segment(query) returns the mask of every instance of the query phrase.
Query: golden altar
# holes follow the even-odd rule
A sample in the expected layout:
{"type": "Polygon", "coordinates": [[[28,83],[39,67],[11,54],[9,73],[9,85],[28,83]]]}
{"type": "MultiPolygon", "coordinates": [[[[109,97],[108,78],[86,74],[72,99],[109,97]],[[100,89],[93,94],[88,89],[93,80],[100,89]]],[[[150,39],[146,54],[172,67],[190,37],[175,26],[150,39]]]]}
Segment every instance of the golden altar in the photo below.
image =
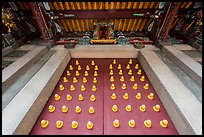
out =
{"type": "Polygon", "coordinates": [[[106,44],[112,43],[116,44],[117,42],[117,40],[115,39],[94,39],[90,40],[91,45],[92,44],[101,43],[108,43],[106,44]]]}

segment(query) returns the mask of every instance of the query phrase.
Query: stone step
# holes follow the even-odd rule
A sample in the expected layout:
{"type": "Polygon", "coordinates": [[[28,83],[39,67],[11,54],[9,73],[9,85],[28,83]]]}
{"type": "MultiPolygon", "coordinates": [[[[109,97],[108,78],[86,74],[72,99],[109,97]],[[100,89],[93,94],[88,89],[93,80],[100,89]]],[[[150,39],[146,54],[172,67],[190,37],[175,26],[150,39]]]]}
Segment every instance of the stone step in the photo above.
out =
{"type": "Polygon", "coordinates": [[[4,69],[2,71],[2,93],[11,86],[14,81],[15,81],[31,67],[38,59],[48,51],[47,47],[43,46],[39,46],[25,54],[25,55],[19,58],[14,62],[4,69]]]}
{"type": "Polygon", "coordinates": [[[32,50],[37,47],[40,47],[36,45],[26,44],[25,44],[23,45],[17,49],[20,50],[32,50]]]}
{"type": "Polygon", "coordinates": [[[47,102],[63,72],[68,63],[71,58],[68,50],[57,50],[53,55],[43,66],[33,77],[21,90],[10,102],[2,111],[2,135],[21,134],[29,134],[29,133],[37,120],[44,106],[47,102]]]}
{"type": "Polygon", "coordinates": [[[193,59],[197,61],[199,62],[202,62],[202,57],[197,57],[193,59]]]}
{"type": "Polygon", "coordinates": [[[2,57],[3,57],[14,51],[14,48],[11,46],[9,46],[2,49],[2,57]]]}
{"type": "Polygon", "coordinates": [[[189,45],[196,49],[200,52],[202,53],[202,44],[200,44],[194,39],[189,39],[187,42],[189,45]]]}
{"type": "Polygon", "coordinates": [[[2,61],[11,61],[12,62],[13,61],[14,62],[19,58],[17,57],[4,57],[3,56],[2,61]]]}
{"type": "Polygon", "coordinates": [[[169,58],[182,69],[193,79],[202,87],[202,65],[195,60],[193,59],[188,55],[178,49],[174,46],[163,46],[161,50],[165,53],[165,55],[169,58]]]}
{"type": "Polygon", "coordinates": [[[198,100],[202,103],[202,87],[196,82],[184,71],[170,59],[160,50],[154,51],[156,54],[164,63],[177,77],[191,92],[195,95],[198,100]]]}
{"type": "Polygon", "coordinates": [[[136,58],[139,51],[140,50],[133,47],[135,46],[131,45],[97,45],[87,45],[79,46],[81,45],[76,45],[75,48],[71,49],[70,48],[70,53],[72,58],[136,58]]]}
{"type": "Polygon", "coordinates": [[[187,134],[187,135],[191,134],[196,134],[201,135],[202,133],[202,105],[199,101],[192,93],[177,77],[162,61],[153,51],[147,50],[141,50],[138,55],[138,59],[140,62],[151,83],[164,106],[173,123],[180,135],[187,134]]]}
{"type": "Polygon", "coordinates": [[[19,77],[19,79],[18,79],[12,83],[12,84],[2,95],[2,109],[16,96],[19,92],[30,80],[41,68],[54,53],[54,51],[50,50],[37,61],[36,62],[31,68],[19,77]]]}
{"type": "Polygon", "coordinates": [[[196,50],[196,49],[192,47],[187,44],[173,44],[173,47],[174,45],[177,49],[182,50],[196,50]]]}

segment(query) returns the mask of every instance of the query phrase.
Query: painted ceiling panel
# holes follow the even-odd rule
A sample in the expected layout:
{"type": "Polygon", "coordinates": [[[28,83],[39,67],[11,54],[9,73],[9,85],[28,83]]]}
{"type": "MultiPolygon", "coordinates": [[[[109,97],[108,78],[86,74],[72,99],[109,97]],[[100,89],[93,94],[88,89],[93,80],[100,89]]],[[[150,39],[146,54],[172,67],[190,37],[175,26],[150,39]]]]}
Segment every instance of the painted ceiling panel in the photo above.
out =
{"type": "Polygon", "coordinates": [[[144,28],[143,29],[147,30],[147,28],[151,22],[153,20],[151,19],[147,19],[146,23],[144,24],[144,28]]]}
{"type": "Polygon", "coordinates": [[[50,9],[53,10],[55,9],[52,3],[53,2],[49,2],[50,9]]]}
{"type": "Polygon", "coordinates": [[[92,2],[88,2],[88,10],[92,10],[92,2]]]}
{"type": "Polygon", "coordinates": [[[188,2],[183,2],[180,8],[184,8],[185,6],[188,2]]]}
{"type": "Polygon", "coordinates": [[[111,2],[110,9],[115,9],[115,2],[111,2]]]}
{"type": "Polygon", "coordinates": [[[127,9],[132,9],[132,6],[133,2],[128,2],[127,9]]]}
{"type": "Polygon", "coordinates": [[[142,21],[141,28],[140,26],[139,31],[142,31],[146,22],[147,19],[145,19],[142,21]]]}
{"type": "Polygon", "coordinates": [[[64,10],[64,6],[62,2],[57,2],[60,4],[58,4],[60,8],[60,10],[64,10]]]}
{"type": "MultiPolygon", "coordinates": [[[[151,9],[158,9],[159,5],[160,2],[48,2],[50,7],[51,12],[52,11],[59,11],[57,10],[64,11],[80,11],[84,10],[88,11],[93,10],[97,11],[98,10],[128,10],[137,10],[141,9],[141,10],[145,9],[147,12],[151,9]]],[[[147,29],[148,25],[154,20],[150,18],[137,18],[133,17],[131,18],[118,18],[112,19],[114,24],[113,27],[114,31],[142,31],[146,29],[147,29]]],[[[62,19],[57,19],[56,22],[66,31],[64,32],[83,31],[93,31],[95,27],[92,23],[99,21],[99,19],[95,18],[92,19],[88,18],[83,19],[81,18],[76,18],[72,19],[66,18],[60,18],[62,19]]],[[[21,10],[25,11],[30,9],[27,2],[17,2],[18,7],[22,9],[21,10]]],[[[194,2],[181,2],[179,9],[186,9],[190,7],[194,2]]],[[[173,28],[175,25],[179,23],[180,19],[181,18],[175,18],[171,28],[173,28]]]]}
{"type": "Polygon", "coordinates": [[[193,2],[188,2],[188,3],[185,8],[189,8],[193,2]]]}
{"type": "Polygon", "coordinates": [[[28,7],[27,2],[23,2],[23,4],[26,10],[30,10],[29,5],[28,7]]]}
{"type": "Polygon", "coordinates": [[[22,2],[18,2],[18,4],[23,11],[25,10],[24,6],[23,6],[22,2]]]}
{"type": "Polygon", "coordinates": [[[65,6],[65,10],[70,10],[70,8],[68,2],[65,2],[64,5],[65,6]]]}
{"type": "Polygon", "coordinates": [[[73,31],[72,27],[70,21],[71,20],[66,20],[68,27],[68,28],[72,33],[73,31]]]}
{"type": "Polygon", "coordinates": [[[129,31],[131,26],[132,26],[132,19],[130,19],[128,23],[128,25],[126,31],[129,31]]]}
{"type": "Polygon", "coordinates": [[[134,19],[133,24],[131,28],[131,31],[135,31],[135,27],[137,22],[137,19],[134,19]]]}

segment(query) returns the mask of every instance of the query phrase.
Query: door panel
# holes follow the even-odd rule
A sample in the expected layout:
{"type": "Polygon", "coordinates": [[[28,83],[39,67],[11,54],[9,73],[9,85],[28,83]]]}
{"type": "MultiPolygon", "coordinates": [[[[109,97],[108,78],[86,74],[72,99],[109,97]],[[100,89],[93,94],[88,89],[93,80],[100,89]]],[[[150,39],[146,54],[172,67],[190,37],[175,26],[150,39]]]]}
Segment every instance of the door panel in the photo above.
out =
{"type": "Polygon", "coordinates": [[[46,105],[33,128],[30,134],[81,134],[140,134],[144,135],[151,134],[178,134],[164,107],[158,97],[146,75],[142,67],[137,59],[132,59],[133,63],[129,66],[132,70],[132,75],[128,75],[128,70],[126,67],[130,59],[116,59],[117,63],[113,65],[114,77],[114,82],[110,82],[110,71],[109,66],[113,61],[113,59],[75,59],[71,59],[63,74],[58,83],[46,105]],[[97,83],[93,83],[94,71],[94,66],[90,65],[92,60],[94,60],[99,69],[97,70],[98,74],[97,79],[97,83]],[[90,66],[89,75],[85,77],[87,78],[87,83],[83,83],[83,79],[86,65],[90,66]],[[121,64],[125,81],[121,83],[118,67],[119,62],[121,64]],[[49,125],[45,128],[41,127],[40,123],[42,119],[47,119],[49,121],[49,125]],[[82,69],[79,71],[80,75],[76,77],[75,73],[77,69],[77,65],[75,63],[76,60],[78,60],[80,65],[82,69]],[[160,126],[160,121],[163,119],[168,120],[168,127],[164,128],[160,126]],[[146,119],[150,119],[152,123],[152,127],[148,128],[144,126],[144,122],[146,119]],[[61,129],[56,128],[56,121],[61,120],[65,123],[61,129]],[[72,129],[71,124],[73,120],[77,120],[79,125],[77,129],[72,129]],[[136,121],[136,126],[133,128],[129,127],[128,121],[132,119],[136,121]],[[94,126],[91,130],[87,129],[86,125],[88,121],[93,122],[94,126]],[[49,113],[48,108],[51,104],[55,106],[56,110],[52,113],[49,113]],[[120,126],[117,128],[113,126],[114,119],[118,119],[120,122],[120,126]],[[152,107],[157,104],[160,105],[160,112],[155,112],[152,107]],[[69,109],[67,113],[63,113],[61,109],[63,105],[66,105],[69,109]],[[80,114],[76,114],[75,109],[77,105],[81,107],[82,111],[80,114]],[[139,108],[142,104],[146,105],[146,112],[141,112],[139,108]],[[89,114],[88,111],[92,105],[95,109],[95,114],[89,114]],[[54,96],[57,92],[61,96],[60,100],[56,101],[54,100],[54,96]],[[143,97],[138,101],[135,97],[138,92],[140,92],[143,97]],[[132,111],[128,112],[124,109],[128,105],[132,105],[132,111]],[[136,64],[139,64],[139,69],[141,69],[141,75],[137,74],[138,69],[134,69],[136,64]],[[90,101],[90,97],[93,93],[97,99],[94,102],[90,101]],[[118,111],[114,113],[112,109],[113,104],[118,106],[118,111]],[[73,70],[70,70],[70,76],[67,76],[67,70],[69,70],[69,65],[73,65],[73,70]],[[73,97],[71,101],[66,101],[66,95],[69,94],[73,97]],[[117,99],[112,101],[111,96],[113,92],[116,93],[117,99]],[[148,99],[148,95],[151,93],[155,94],[153,100],[148,99]],[[132,87],[134,83],[138,83],[138,89],[134,90],[132,87]],[[97,91],[95,92],[92,91],[92,86],[93,84],[97,86],[97,91]],[[75,90],[71,92],[69,88],[71,84],[75,86],[75,90]],[[123,99],[123,95],[127,92],[129,97],[127,100],[123,99]],[[79,101],[78,98],[79,94],[83,94],[83,101],[79,101]],[[86,89],[83,93],[81,90],[81,84],[85,85],[86,89]],[[143,87],[147,82],[149,85],[149,89],[145,90],[143,87]],[[59,85],[64,84],[64,90],[62,91],[59,90],[59,85]],[[127,90],[122,90],[122,84],[125,83],[127,87],[127,90]],[[63,83],[63,77],[67,77],[68,81],[67,83],[63,83]],[[112,83],[114,83],[116,88],[113,90],[110,89],[112,83]],[[140,81],[140,76],[145,76],[145,81],[140,81]],[[73,79],[74,75],[77,79],[77,83],[73,83],[73,79]],[[130,81],[131,76],[135,77],[135,81],[130,81]]]}
{"type": "Polygon", "coordinates": [[[171,121],[162,104],[153,88],[144,71],[137,59],[132,59],[133,62],[130,67],[132,71],[132,75],[128,75],[128,69],[125,69],[130,59],[117,59],[117,64],[113,65],[114,77],[115,82],[110,82],[109,65],[112,63],[113,59],[105,62],[109,64],[107,64],[104,70],[104,97],[105,95],[104,102],[104,134],[139,134],[143,135],[152,134],[178,134],[173,125],[171,121]],[[119,75],[118,64],[121,64],[125,81],[121,83],[120,79],[121,75],[119,75]],[[168,128],[164,128],[160,126],[160,120],[163,119],[168,120],[168,128]],[[144,122],[146,119],[150,119],[152,123],[152,127],[147,129],[144,125],[144,122]],[[133,128],[129,127],[128,121],[132,119],[136,121],[136,126],[133,128]],[[113,126],[114,119],[118,119],[121,125],[117,128],[113,126]],[[160,112],[155,112],[152,107],[157,104],[160,105],[160,112]],[[139,108],[143,103],[146,107],[146,112],[141,112],[139,108]],[[139,69],[142,70],[140,75],[137,74],[138,69],[135,69],[135,64],[139,64],[139,69]],[[113,104],[118,106],[118,111],[113,113],[112,109],[113,104]],[[125,109],[127,105],[131,105],[132,111],[128,113],[125,109]],[[117,99],[112,101],[111,97],[112,93],[116,93],[117,99]],[[154,93],[154,97],[152,101],[147,97],[150,93],[154,93]],[[139,91],[142,97],[138,101],[135,96],[139,91]],[[132,87],[134,83],[138,83],[138,89],[134,90],[132,87]],[[147,82],[149,85],[149,89],[146,91],[143,87],[147,82]],[[125,91],[121,88],[123,83],[125,83],[127,88],[125,91]],[[127,92],[129,97],[127,101],[123,97],[123,96],[127,92]],[[116,88],[113,90],[110,89],[112,83],[114,83],[116,88]],[[145,81],[140,81],[140,76],[145,76],[145,81]],[[131,76],[134,76],[135,81],[130,81],[131,76]]]}

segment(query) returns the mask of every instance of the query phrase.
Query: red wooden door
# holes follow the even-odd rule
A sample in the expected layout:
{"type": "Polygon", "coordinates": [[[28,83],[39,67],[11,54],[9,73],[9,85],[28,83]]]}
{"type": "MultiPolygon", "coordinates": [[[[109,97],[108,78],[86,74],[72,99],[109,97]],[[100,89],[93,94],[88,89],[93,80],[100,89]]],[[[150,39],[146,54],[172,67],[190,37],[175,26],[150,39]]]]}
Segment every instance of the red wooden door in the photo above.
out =
{"type": "Polygon", "coordinates": [[[49,100],[41,114],[38,119],[31,133],[32,134],[81,134],[140,134],[144,135],[149,134],[178,134],[174,126],[162,104],[152,86],[145,73],[143,69],[140,65],[137,59],[132,59],[132,63],[130,66],[132,73],[130,76],[128,73],[129,69],[125,68],[128,64],[130,59],[117,59],[116,64],[113,63],[113,59],[72,59],[69,63],[58,83],[49,100]],[[113,72],[114,80],[112,83],[110,80],[110,73],[109,64],[113,64],[113,72]],[[59,129],[55,127],[57,119],[63,121],[64,123],[63,127],[59,129]],[[42,128],[40,123],[42,119],[48,120],[49,124],[46,128],[42,128]],[[164,128],[160,126],[160,121],[164,119],[168,120],[168,127],[164,128]],[[150,128],[145,127],[144,121],[148,119],[152,121],[152,127],[150,128]],[[51,114],[48,110],[49,105],[52,105],[56,107],[56,110],[51,114]],[[91,130],[86,128],[88,120],[92,122],[94,126],[91,130]],[[113,122],[115,119],[119,120],[120,124],[117,128],[113,126],[113,122]],[[73,129],[71,125],[74,120],[78,122],[78,128],[73,129]],[[160,105],[160,112],[155,112],[152,108],[156,105],[160,105]],[[75,111],[75,106],[80,106],[82,111],[78,115],[75,111]],[[134,120],[136,124],[133,128],[128,125],[129,120],[134,120]],[[66,105],[69,109],[67,113],[62,112],[62,105],[66,105]],[[146,107],[146,112],[141,112],[139,108],[143,103],[146,107]],[[127,105],[132,105],[132,111],[128,113],[125,109],[127,105]],[[113,113],[112,109],[113,104],[118,106],[118,111],[113,113]],[[95,108],[95,113],[90,115],[89,110],[91,106],[95,108]],[[98,67],[98,75],[99,76],[94,76],[95,66],[96,64],[98,67]],[[118,64],[121,64],[121,68],[124,74],[120,75],[119,74],[118,64]],[[61,98],[57,102],[54,98],[55,94],[59,94],[61,98]],[[148,95],[151,93],[155,94],[153,100],[148,99],[148,95]],[[91,94],[95,95],[96,99],[94,102],[90,101],[91,94]],[[88,64],[91,70],[87,70],[89,75],[85,76],[86,67],[88,64]],[[116,94],[117,98],[116,100],[111,99],[112,92],[116,94]],[[68,93],[72,96],[72,100],[68,101],[66,97],[68,93]],[[138,89],[136,90],[131,87],[135,84],[133,83],[138,83],[138,89]],[[141,99],[137,100],[135,96],[140,92],[141,94],[141,99]],[[82,70],[78,70],[78,66],[75,61],[78,60],[82,70]],[[123,97],[124,93],[128,93],[128,98],[126,101],[123,97]],[[59,87],[61,83],[64,87],[64,90],[60,92],[59,87]],[[127,84],[125,91],[121,88],[123,83],[127,84]],[[143,87],[147,82],[149,85],[149,89],[147,90],[143,87]],[[74,91],[70,91],[70,85],[74,85],[75,89],[74,91]],[[113,82],[115,84],[115,88],[113,91],[110,87],[113,82]],[[92,86],[95,85],[97,89],[96,92],[92,91],[92,86]],[[79,101],[79,94],[83,95],[83,101],[79,101]],[[86,89],[85,91],[81,91],[81,85],[84,85],[86,89]],[[120,82],[120,76],[124,76],[124,82],[120,82]],[[87,77],[87,83],[83,83],[83,77],[87,77]],[[141,82],[140,77],[145,75],[145,80],[141,82]],[[69,81],[65,83],[62,77],[66,77],[69,81]],[[77,78],[77,82],[73,84],[73,77],[77,78]],[[141,75],[137,74],[138,69],[141,69],[141,75]],[[94,77],[97,77],[97,83],[93,82],[94,77]],[[70,65],[73,65],[73,70],[68,69],[70,65]],[[138,63],[139,67],[137,70],[134,66],[138,63]],[[76,76],[77,69],[79,72],[80,76],[76,76]],[[134,76],[134,81],[130,80],[131,76],[134,76]],[[67,69],[71,75],[67,76],[67,69]],[[94,60],[95,64],[91,65],[92,60],[94,60]]]}

